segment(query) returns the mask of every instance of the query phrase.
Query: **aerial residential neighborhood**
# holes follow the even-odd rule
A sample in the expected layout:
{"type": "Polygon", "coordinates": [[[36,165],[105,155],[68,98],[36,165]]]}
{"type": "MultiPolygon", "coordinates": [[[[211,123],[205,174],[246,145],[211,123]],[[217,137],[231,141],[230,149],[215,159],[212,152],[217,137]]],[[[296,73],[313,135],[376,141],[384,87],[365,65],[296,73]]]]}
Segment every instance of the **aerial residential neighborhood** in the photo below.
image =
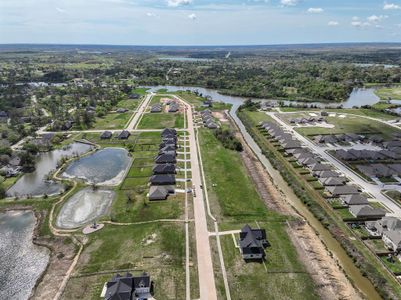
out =
{"type": "Polygon", "coordinates": [[[0,0],[0,300],[247,300],[334,300],[401,300],[401,30],[401,0],[373,1],[255,0],[251,1],[173,0],[93,0],[45,1],[0,0]]]}

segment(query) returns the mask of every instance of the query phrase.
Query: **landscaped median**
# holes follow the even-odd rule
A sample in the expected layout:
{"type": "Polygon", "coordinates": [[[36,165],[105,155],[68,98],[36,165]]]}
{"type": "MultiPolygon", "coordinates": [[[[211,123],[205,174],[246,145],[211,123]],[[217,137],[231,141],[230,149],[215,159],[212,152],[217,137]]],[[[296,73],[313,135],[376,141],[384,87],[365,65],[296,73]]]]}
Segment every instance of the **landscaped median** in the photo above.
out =
{"type": "MultiPolygon", "coordinates": [[[[247,111],[239,111],[238,114],[248,131],[261,148],[263,153],[270,161],[292,188],[298,197],[307,205],[310,210],[332,234],[340,243],[361,270],[362,273],[370,279],[382,297],[397,299],[401,297],[401,286],[397,280],[382,264],[377,258],[363,243],[359,238],[349,238],[354,235],[351,231],[338,215],[335,215],[330,205],[322,196],[319,192],[314,189],[304,177],[299,174],[294,167],[257,127],[261,119],[261,114],[247,111]]],[[[264,121],[269,120],[267,115],[264,121]]]]}

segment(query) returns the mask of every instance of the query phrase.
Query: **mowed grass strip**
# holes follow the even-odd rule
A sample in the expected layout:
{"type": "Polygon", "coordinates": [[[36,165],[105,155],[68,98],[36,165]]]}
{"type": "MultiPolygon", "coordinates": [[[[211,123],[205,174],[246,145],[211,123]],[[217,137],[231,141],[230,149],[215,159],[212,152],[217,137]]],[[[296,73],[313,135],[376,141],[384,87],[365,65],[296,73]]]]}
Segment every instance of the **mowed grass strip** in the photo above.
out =
{"type": "Polygon", "coordinates": [[[215,137],[211,131],[206,129],[200,129],[200,141],[202,154],[202,158],[209,189],[212,197],[215,196],[222,210],[223,215],[231,217],[238,216],[248,217],[251,216],[257,216],[262,217],[266,215],[267,211],[259,196],[256,191],[254,186],[247,174],[240,156],[237,152],[224,148],[221,144],[215,137]]]}
{"type": "Polygon", "coordinates": [[[96,118],[96,122],[93,127],[96,129],[123,129],[126,124],[130,118],[132,114],[132,112],[128,112],[124,113],[110,113],[101,118],[96,118]]]}
{"type": "Polygon", "coordinates": [[[138,127],[140,129],[154,129],[175,128],[184,128],[184,118],[183,114],[179,113],[147,113],[149,114],[144,114],[138,127]]]}

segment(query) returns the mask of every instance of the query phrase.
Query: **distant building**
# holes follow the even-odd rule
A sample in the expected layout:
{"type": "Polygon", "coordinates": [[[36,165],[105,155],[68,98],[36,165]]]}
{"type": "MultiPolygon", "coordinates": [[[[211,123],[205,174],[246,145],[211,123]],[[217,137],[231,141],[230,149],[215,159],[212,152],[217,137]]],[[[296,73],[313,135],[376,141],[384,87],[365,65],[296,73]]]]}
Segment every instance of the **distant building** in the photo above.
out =
{"type": "Polygon", "coordinates": [[[120,139],[128,139],[130,136],[130,132],[125,130],[123,131],[122,132],[118,134],[117,138],[120,139]]]}
{"type": "Polygon", "coordinates": [[[105,131],[101,134],[100,139],[111,139],[112,137],[112,132],[108,131],[105,131]]]}
{"type": "Polygon", "coordinates": [[[264,229],[252,229],[249,225],[245,225],[240,232],[240,236],[239,243],[242,255],[245,260],[257,260],[264,259],[265,255],[264,249],[269,246],[269,244],[266,239],[266,233],[264,229]]]}
{"type": "Polygon", "coordinates": [[[7,122],[8,118],[8,114],[4,111],[0,111],[0,122],[3,123],[7,122]]]}

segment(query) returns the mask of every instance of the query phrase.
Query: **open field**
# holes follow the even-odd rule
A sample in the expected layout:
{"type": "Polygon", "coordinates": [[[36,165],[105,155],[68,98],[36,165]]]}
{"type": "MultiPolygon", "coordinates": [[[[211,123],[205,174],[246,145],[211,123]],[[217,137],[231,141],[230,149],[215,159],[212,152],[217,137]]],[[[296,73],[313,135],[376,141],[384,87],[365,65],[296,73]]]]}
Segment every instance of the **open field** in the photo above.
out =
{"type": "Polygon", "coordinates": [[[368,119],[360,118],[356,116],[351,116],[347,115],[343,118],[339,118],[338,115],[335,117],[327,117],[326,119],[329,124],[332,124],[336,127],[332,128],[313,127],[307,128],[295,128],[298,132],[305,136],[317,135],[322,134],[339,134],[346,133],[369,134],[381,134],[385,138],[391,138],[394,133],[398,132],[398,130],[392,127],[376,121],[368,119]]]}
{"type": "Polygon", "coordinates": [[[151,113],[147,114],[144,114],[138,126],[138,129],[153,129],[174,128],[184,128],[184,118],[183,114],[179,113],[151,113]]]}
{"type": "Polygon", "coordinates": [[[183,264],[185,255],[184,246],[184,228],[182,224],[144,224],[146,225],[118,226],[107,226],[102,230],[91,235],[88,243],[86,244],[72,279],[68,283],[63,299],[99,299],[104,282],[108,280],[119,270],[125,270],[135,273],[146,271],[150,273],[155,284],[155,299],[184,299],[185,285],[185,271],[183,264]]]}
{"type": "Polygon", "coordinates": [[[101,118],[97,117],[96,122],[93,126],[94,129],[123,129],[126,124],[130,118],[132,114],[132,112],[128,112],[124,113],[110,113],[101,118]]]}
{"type": "Polygon", "coordinates": [[[381,88],[376,90],[375,92],[377,96],[378,96],[383,100],[395,99],[396,100],[401,100],[401,88],[399,85],[398,87],[386,88],[381,88]]]}
{"type": "Polygon", "coordinates": [[[135,110],[138,106],[141,100],[139,99],[135,100],[129,99],[125,100],[120,100],[116,106],[117,110],[119,108],[123,108],[133,111],[131,110],[135,110]]]}

